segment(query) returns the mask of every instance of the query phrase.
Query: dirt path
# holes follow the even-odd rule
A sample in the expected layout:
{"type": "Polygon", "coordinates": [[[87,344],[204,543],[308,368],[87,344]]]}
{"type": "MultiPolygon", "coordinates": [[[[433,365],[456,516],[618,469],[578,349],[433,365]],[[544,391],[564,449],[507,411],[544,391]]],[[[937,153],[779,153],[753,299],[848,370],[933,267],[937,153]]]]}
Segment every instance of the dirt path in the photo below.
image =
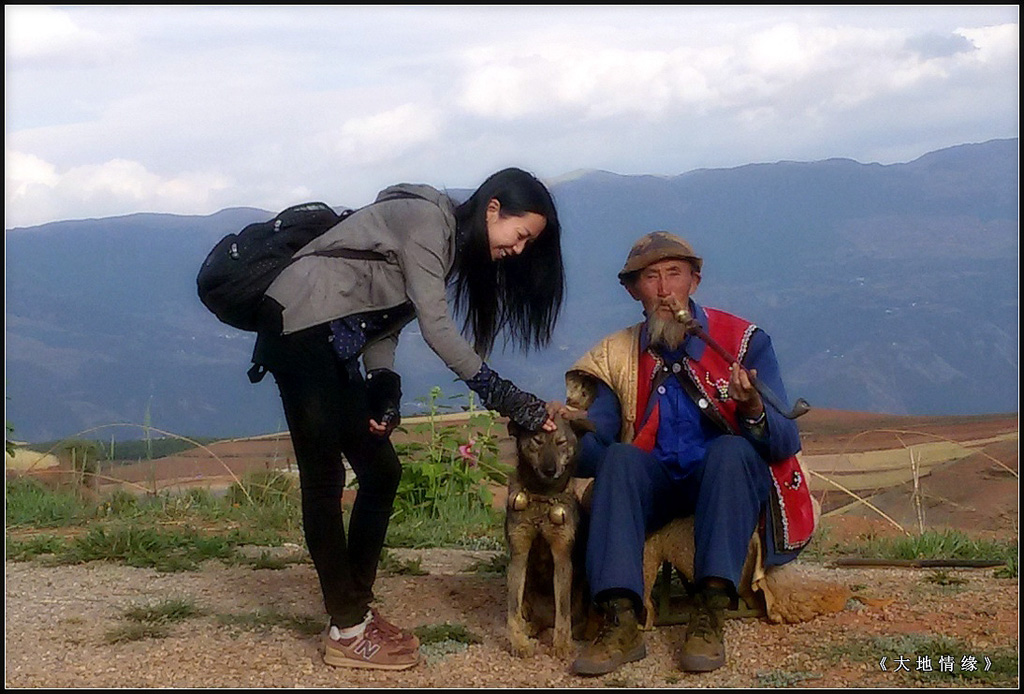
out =
{"type": "Polygon", "coordinates": [[[439,550],[401,550],[400,558],[420,557],[428,576],[381,576],[378,597],[382,610],[398,624],[409,626],[446,623],[460,624],[481,638],[480,643],[466,647],[451,642],[424,648],[426,662],[403,673],[339,670],[323,665],[317,653],[318,637],[290,629],[282,617],[322,619],[316,576],[309,562],[277,570],[230,567],[209,561],[201,571],[169,574],[99,562],[78,566],[46,566],[44,561],[6,562],[5,685],[18,688],[221,687],[398,687],[409,688],[510,687],[781,687],[1017,686],[1018,580],[994,578],[992,570],[838,569],[808,564],[815,576],[843,583],[861,594],[893,600],[885,607],[866,607],[851,601],[844,611],[799,625],[771,625],[758,619],[729,620],[726,630],[729,662],[722,670],[698,676],[681,673],[675,668],[673,652],[682,637],[684,626],[659,627],[647,635],[649,657],[596,680],[570,676],[567,663],[552,656],[543,636],[539,656],[522,661],[510,655],[504,632],[504,576],[461,571],[487,554],[439,550]],[[110,644],[109,635],[128,624],[123,614],[129,607],[155,604],[175,597],[200,607],[204,614],[170,626],[167,636],[110,644]],[[961,679],[962,658],[974,656],[981,667],[1011,652],[1013,675],[994,680],[961,679]],[[953,672],[940,672],[940,656],[956,659],[953,672]],[[937,638],[958,639],[956,647],[944,648],[937,638]],[[931,673],[917,669],[925,656],[930,657],[931,673]]]}

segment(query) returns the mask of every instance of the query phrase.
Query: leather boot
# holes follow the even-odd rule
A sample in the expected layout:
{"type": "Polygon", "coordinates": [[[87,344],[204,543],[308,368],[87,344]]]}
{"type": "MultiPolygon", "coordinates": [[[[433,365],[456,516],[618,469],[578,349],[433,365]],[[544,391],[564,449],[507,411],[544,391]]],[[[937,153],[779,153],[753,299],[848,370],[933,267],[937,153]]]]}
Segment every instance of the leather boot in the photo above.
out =
{"type": "Polygon", "coordinates": [[[601,602],[597,605],[602,617],[602,623],[594,641],[585,646],[572,665],[573,674],[591,676],[610,673],[626,663],[643,659],[647,654],[643,635],[639,628],[638,620],[632,599],[624,597],[601,602]]]}
{"type": "Polygon", "coordinates": [[[688,621],[680,659],[681,669],[688,672],[705,672],[717,669],[725,665],[726,659],[723,631],[724,612],[729,606],[731,599],[727,593],[706,589],[698,593],[695,606],[688,621]]]}

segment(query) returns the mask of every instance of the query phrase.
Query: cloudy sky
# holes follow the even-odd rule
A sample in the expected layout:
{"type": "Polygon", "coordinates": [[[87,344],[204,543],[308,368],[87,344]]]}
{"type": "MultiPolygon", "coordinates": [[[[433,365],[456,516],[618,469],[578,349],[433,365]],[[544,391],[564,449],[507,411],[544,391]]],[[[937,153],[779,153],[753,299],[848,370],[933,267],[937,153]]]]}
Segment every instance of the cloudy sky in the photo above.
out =
{"type": "Polygon", "coordinates": [[[313,198],[348,207],[366,204],[383,186],[403,181],[469,189],[499,167],[521,166],[550,181],[580,169],[667,175],[758,162],[846,157],[862,162],[897,163],[951,145],[1019,136],[1019,9],[1017,5],[904,7],[724,6],[286,6],[7,6],[5,10],[5,228],[62,220],[146,212],[206,214],[235,205],[275,210],[313,198]]]}

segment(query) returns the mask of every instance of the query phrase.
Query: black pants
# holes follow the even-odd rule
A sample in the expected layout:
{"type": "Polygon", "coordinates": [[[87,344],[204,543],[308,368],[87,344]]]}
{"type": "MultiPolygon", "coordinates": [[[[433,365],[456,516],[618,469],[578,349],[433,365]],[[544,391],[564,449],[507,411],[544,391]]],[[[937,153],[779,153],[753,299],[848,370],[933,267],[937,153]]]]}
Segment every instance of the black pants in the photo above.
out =
{"type": "Polygon", "coordinates": [[[373,598],[373,586],[401,472],[400,462],[390,441],[370,434],[365,384],[354,360],[342,363],[332,351],[327,326],[318,326],[286,336],[260,333],[254,358],[272,373],[278,385],[300,475],[304,535],[319,578],[326,609],[335,625],[346,628],[362,620],[373,598]],[[345,483],[344,454],[358,479],[358,491],[352,509],[347,537],[343,522],[341,498],[345,483]]]}

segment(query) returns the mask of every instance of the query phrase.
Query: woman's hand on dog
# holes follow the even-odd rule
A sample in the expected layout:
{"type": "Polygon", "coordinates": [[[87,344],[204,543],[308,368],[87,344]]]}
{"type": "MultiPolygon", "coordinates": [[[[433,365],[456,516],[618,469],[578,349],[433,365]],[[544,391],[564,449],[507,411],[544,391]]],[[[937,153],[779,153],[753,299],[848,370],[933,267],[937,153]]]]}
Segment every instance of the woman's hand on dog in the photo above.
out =
{"type": "Polygon", "coordinates": [[[563,416],[566,409],[564,404],[559,401],[550,401],[545,404],[548,417],[542,426],[542,431],[551,432],[557,430],[557,425],[554,420],[556,416],[563,416]]]}

